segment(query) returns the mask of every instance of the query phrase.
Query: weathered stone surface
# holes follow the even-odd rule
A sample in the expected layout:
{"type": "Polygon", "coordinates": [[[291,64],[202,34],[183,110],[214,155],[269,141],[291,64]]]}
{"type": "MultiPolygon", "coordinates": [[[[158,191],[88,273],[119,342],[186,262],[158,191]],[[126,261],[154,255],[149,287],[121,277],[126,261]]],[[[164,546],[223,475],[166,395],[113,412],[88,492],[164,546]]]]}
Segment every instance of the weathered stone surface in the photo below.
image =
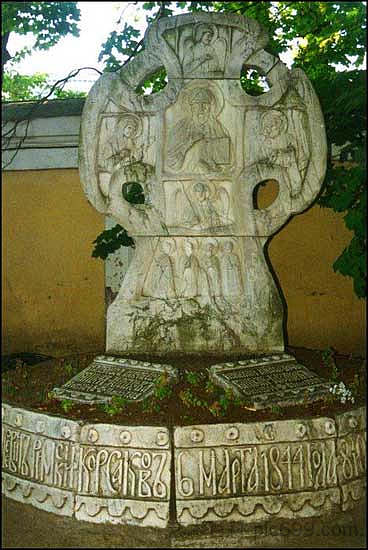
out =
{"type": "Polygon", "coordinates": [[[154,392],[156,383],[164,373],[168,382],[176,380],[177,371],[169,365],[152,363],[107,356],[97,356],[89,367],[79,373],[60,388],[54,388],[53,394],[56,399],[68,399],[79,402],[91,402],[95,403],[108,402],[115,396],[121,397],[129,401],[139,401],[145,399],[154,392]]]}
{"type": "Polygon", "coordinates": [[[295,358],[287,354],[281,354],[253,359],[243,360],[236,362],[230,362],[212,366],[209,370],[209,375],[215,384],[219,385],[226,389],[230,389],[239,397],[255,409],[263,409],[273,404],[288,405],[311,402],[329,394],[331,383],[324,380],[301,364],[297,363],[295,358]]]}
{"type": "Polygon", "coordinates": [[[174,494],[177,519],[181,525],[199,524],[203,522],[241,521],[250,524],[275,518],[286,519],[322,516],[337,508],[350,511],[365,494],[365,407],[331,418],[300,419],[246,424],[241,423],[179,427],[174,430],[174,448],[168,428],[162,427],[123,426],[112,424],[85,424],[2,404],[2,492],[10,498],[56,514],[70,516],[89,522],[127,524],[165,528],[168,524],[172,476],[175,480],[174,494]]]}
{"type": "Polygon", "coordinates": [[[81,124],[80,170],[83,187],[90,202],[101,212],[113,216],[135,239],[135,254],[119,292],[107,311],[107,352],[139,351],[161,353],[173,352],[253,352],[262,353],[283,351],[283,308],[279,293],[264,257],[263,249],[268,239],[294,215],[306,209],[317,195],[325,175],[326,143],[323,119],[318,100],[308,79],[300,69],[289,71],[281,61],[265,51],[267,36],[256,21],[231,14],[200,13],[163,18],[148,29],[145,39],[145,49],[117,73],[104,74],[93,87],[86,101],[81,124]],[[257,97],[246,95],[238,81],[243,64],[266,75],[270,90],[257,97]],[[167,70],[168,83],[160,93],[145,96],[136,95],[135,88],[161,66],[167,70]],[[253,201],[257,186],[269,178],[278,181],[279,193],[273,204],[263,210],[254,208],[253,201]],[[139,203],[131,203],[130,191],[141,191],[139,203]]]}
{"type": "Polygon", "coordinates": [[[338,415],[336,419],[338,435],[337,446],[337,450],[340,457],[337,469],[337,473],[342,492],[342,499],[341,506],[343,511],[351,509],[355,506],[356,502],[365,498],[366,490],[366,417],[366,410],[364,406],[351,412],[345,413],[338,415]]]}
{"type": "Polygon", "coordinates": [[[18,408],[3,405],[2,428],[2,460],[3,488],[4,494],[18,501],[31,504],[41,509],[63,515],[71,516],[74,511],[74,492],[77,486],[76,474],[78,466],[80,423],[62,418],[40,414],[18,408]]]}
{"type": "Polygon", "coordinates": [[[143,526],[166,527],[169,517],[171,452],[169,432],[166,427],[130,427],[114,425],[85,425],[62,418],[49,416],[5,405],[1,408],[3,413],[2,432],[2,491],[8,497],[57,514],[71,516],[88,521],[104,523],[130,523],[143,526]]]}
{"type": "Polygon", "coordinates": [[[186,525],[209,521],[235,521],[239,520],[258,521],[276,516],[282,518],[293,518],[320,515],[329,511],[340,502],[340,493],[337,485],[335,423],[331,418],[320,418],[306,421],[281,421],[264,424],[258,423],[177,428],[174,435],[175,443],[175,468],[178,523],[186,525]]]}
{"type": "Polygon", "coordinates": [[[99,424],[84,426],[81,433],[81,459],[83,475],[79,477],[78,493],[76,500],[76,518],[94,522],[128,523],[146,526],[166,527],[169,517],[170,481],[170,467],[171,459],[169,433],[166,428],[148,427],[129,427],[99,424]]]}

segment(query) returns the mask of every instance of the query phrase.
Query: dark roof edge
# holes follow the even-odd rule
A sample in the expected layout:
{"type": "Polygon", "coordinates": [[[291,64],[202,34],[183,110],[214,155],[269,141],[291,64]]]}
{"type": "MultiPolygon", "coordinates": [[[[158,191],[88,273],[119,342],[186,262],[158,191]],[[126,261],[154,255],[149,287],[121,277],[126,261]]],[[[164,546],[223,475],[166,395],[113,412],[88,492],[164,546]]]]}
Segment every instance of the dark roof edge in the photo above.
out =
{"type": "Polygon", "coordinates": [[[81,115],[86,98],[73,98],[71,99],[64,99],[50,100],[40,104],[36,101],[31,101],[2,103],[2,115],[3,121],[18,121],[39,118],[56,117],[77,115],[81,115]]]}

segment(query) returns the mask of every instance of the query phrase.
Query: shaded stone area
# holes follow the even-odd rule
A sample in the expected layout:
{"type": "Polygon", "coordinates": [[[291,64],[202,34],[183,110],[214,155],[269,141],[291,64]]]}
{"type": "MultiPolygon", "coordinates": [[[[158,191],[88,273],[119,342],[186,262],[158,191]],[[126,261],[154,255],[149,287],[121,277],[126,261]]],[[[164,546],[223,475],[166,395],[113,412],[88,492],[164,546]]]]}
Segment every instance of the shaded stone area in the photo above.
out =
{"type": "Polygon", "coordinates": [[[203,548],[218,547],[223,548],[268,547],[283,548],[287,547],[322,548],[366,548],[365,509],[364,504],[357,506],[353,511],[323,519],[309,518],[293,522],[285,520],[281,522],[273,520],[262,526],[245,526],[240,523],[224,525],[206,525],[182,528],[173,525],[164,530],[145,527],[98,524],[93,524],[66,517],[58,516],[3,497],[2,502],[2,545],[6,548],[140,548],[203,548]]]}
{"type": "Polygon", "coordinates": [[[54,388],[53,394],[56,399],[68,399],[83,403],[98,403],[111,401],[112,397],[117,396],[129,401],[140,401],[145,399],[153,393],[156,384],[162,375],[173,381],[177,378],[177,371],[169,365],[161,364],[160,365],[129,359],[118,358],[106,356],[97,356],[91,365],[75,376],[60,388],[54,388]]]}
{"type": "Polygon", "coordinates": [[[226,363],[212,366],[209,370],[211,380],[226,389],[231,389],[250,406],[256,409],[262,409],[276,404],[285,406],[300,403],[306,403],[321,399],[324,395],[328,394],[332,383],[322,379],[316,374],[297,362],[295,358],[287,354],[282,354],[259,358],[226,363]]]}

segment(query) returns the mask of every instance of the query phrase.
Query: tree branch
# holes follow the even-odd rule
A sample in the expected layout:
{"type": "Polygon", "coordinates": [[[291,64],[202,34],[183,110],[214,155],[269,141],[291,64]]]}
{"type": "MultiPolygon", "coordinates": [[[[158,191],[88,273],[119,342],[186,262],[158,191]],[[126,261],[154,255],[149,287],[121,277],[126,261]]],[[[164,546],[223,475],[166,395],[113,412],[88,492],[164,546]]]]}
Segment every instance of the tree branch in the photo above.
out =
{"type": "Polygon", "coordinates": [[[26,125],[24,135],[21,136],[14,152],[10,159],[2,165],[2,169],[7,168],[12,163],[28,136],[29,125],[32,118],[35,118],[35,114],[40,106],[40,105],[44,104],[57,88],[62,89],[69,80],[79,74],[80,71],[85,70],[93,70],[97,72],[101,75],[103,73],[94,67],[83,67],[72,71],[64,78],[60,79],[53,84],[47,94],[35,102],[32,102],[32,105],[29,110],[22,119],[15,121],[14,123],[6,132],[2,133],[2,150],[11,150],[10,145],[11,140],[17,137],[16,133],[18,125],[23,122],[26,122],[26,125]]]}

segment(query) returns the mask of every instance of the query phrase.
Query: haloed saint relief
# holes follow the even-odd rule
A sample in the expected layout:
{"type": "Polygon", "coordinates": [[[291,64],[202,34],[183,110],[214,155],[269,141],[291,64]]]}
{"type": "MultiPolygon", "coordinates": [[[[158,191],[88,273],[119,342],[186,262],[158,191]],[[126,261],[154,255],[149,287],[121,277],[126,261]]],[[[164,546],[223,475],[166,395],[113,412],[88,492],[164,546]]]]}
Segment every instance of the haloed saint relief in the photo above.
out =
{"type": "Polygon", "coordinates": [[[197,86],[183,94],[174,113],[185,113],[181,118],[176,116],[176,121],[169,121],[167,133],[167,146],[166,167],[168,172],[183,173],[201,173],[208,174],[222,172],[231,162],[231,143],[229,133],[218,118],[221,108],[221,98],[210,89],[201,86],[197,86]]]}

